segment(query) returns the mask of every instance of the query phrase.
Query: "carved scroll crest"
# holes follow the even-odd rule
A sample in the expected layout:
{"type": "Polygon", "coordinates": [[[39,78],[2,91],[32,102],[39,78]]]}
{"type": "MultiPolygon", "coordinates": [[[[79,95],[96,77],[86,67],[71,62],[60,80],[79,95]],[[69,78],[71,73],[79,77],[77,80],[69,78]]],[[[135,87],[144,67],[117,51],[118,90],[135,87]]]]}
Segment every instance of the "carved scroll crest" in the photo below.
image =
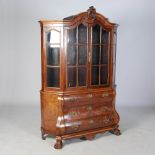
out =
{"type": "Polygon", "coordinates": [[[92,6],[88,8],[90,9],[87,10],[86,17],[85,15],[83,21],[86,26],[88,23],[91,24],[96,20],[96,9],[92,6]]]}
{"type": "Polygon", "coordinates": [[[96,18],[96,10],[92,5],[87,11],[87,15],[88,19],[93,20],[91,19],[95,20],[96,18]]]}

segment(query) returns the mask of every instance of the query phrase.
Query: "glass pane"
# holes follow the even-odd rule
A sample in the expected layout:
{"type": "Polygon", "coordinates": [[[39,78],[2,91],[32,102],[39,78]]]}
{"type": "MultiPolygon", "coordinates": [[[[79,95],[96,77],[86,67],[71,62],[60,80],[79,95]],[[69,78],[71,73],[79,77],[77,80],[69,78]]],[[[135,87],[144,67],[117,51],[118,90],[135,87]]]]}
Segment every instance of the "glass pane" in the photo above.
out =
{"type": "Polygon", "coordinates": [[[59,67],[57,68],[53,68],[47,67],[47,87],[59,87],[60,85],[60,68],[59,67]]]}
{"type": "Polygon", "coordinates": [[[59,65],[60,59],[60,48],[56,48],[50,47],[47,49],[47,65],[59,65]]]}
{"type": "Polygon", "coordinates": [[[99,83],[99,66],[95,67],[97,66],[93,67],[95,66],[92,66],[91,75],[91,84],[94,85],[98,85],[99,83]]]}
{"type": "Polygon", "coordinates": [[[75,65],[76,63],[76,46],[68,46],[68,65],[75,65]]]}
{"type": "Polygon", "coordinates": [[[74,67],[72,68],[68,68],[68,87],[76,87],[76,68],[74,67]]]}
{"type": "Polygon", "coordinates": [[[87,62],[87,46],[78,46],[78,64],[81,65],[85,65],[87,62]]]}
{"type": "Polygon", "coordinates": [[[100,27],[101,26],[97,25],[93,27],[92,32],[92,43],[98,43],[99,45],[100,41],[100,27]]]}
{"type": "Polygon", "coordinates": [[[102,45],[101,52],[101,64],[108,64],[108,46],[106,46],[102,45]]]}
{"type": "Polygon", "coordinates": [[[87,41],[87,27],[82,24],[80,24],[78,28],[78,43],[86,43],[87,41]]]}
{"type": "Polygon", "coordinates": [[[109,32],[103,29],[102,30],[102,43],[108,43],[109,36],[109,32]]]}
{"type": "Polygon", "coordinates": [[[98,45],[92,47],[92,64],[94,65],[99,64],[99,60],[100,50],[100,46],[96,46],[98,45]]]}
{"type": "Polygon", "coordinates": [[[87,71],[85,67],[78,67],[78,85],[81,86],[86,86],[86,79],[87,71]]]}
{"type": "Polygon", "coordinates": [[[47,33],[47,42],[51,43],[52,44],[59,44],[60,42],[60,31],[55,29],[51,30],[51,31],[47,33]]]}
{"type": "Polygon", "coordinates": [[[107,84],[108,76],[108,65],[104,66],[101,66],[100,73],[100,83],[103,84],[107,84]]]}
{"type": "Polygon", "coordinates": [[[76,28],[72,29],[69,29],[68,32],[68,42],[71,43],[76,43],[76,28]]]}

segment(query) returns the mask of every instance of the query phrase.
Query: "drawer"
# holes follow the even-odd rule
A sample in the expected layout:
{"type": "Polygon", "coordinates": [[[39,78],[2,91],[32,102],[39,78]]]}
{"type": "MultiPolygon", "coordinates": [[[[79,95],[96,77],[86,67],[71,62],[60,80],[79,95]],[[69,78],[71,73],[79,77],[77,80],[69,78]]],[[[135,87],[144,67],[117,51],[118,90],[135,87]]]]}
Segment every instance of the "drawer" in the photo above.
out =
{"type": "Polygon", "coordinates": [[[112,101],[114,97],[113,93],[105,92],[103,93],[96,94],[94,93],[95,94],[91,93],[87,94],[74,95],[68,96],[64,96],[64,106],[70,107],[75,106],[85,105],[90,104],[102,103],[107,102],[112,102],[112,101]]]}
{"type": "Polygon", "coordinates": [[[94,94],[92,100],[92,101],[94,104],[97,103],[108,102],[112,102],[112,101],[114,97],[113,93],[103,92],[105,93],[94,94]]]}
{"type": "Polygon", "coordinates": [[[111,103],[109,102],[105,102],[103,103],[89,104],[80,106],[66,107],[63,108],[64,117],[65,121],[68,121],[66,122],[77,120],[84,119],[86,118],[99,116],[109,114],[111,113],[113,109],[112,105],[112,101],[111,103]]]}
{"type": "Polygon", "coordinates": [[[91,99],[93,95],[91,94],[82,94],[78,95],[74,95],[68,96],[64,96],[64,105],[69,107],[74,106],[78,106],[82,105],[89,104],[92,102],[91,99]]]}
{"type": "Polygon", "coordinates": [[[65,124],[66,134],[77,132],[88,130],[93,129],[104,127],[109,126],[113,124],[113,115],[104,115],[106,116],[102,116],[88,119],[82,120],[71,122],[65,122],[65,124]]]}

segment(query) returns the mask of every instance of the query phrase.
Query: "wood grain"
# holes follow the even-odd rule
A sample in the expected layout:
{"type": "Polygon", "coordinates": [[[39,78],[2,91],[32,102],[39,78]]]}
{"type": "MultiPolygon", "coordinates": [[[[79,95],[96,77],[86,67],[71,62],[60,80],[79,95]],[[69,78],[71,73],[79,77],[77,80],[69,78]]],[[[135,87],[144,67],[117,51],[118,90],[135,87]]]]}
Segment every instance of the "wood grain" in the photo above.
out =
{"type": "MultiPolygon", "coordinates": [[[[63,146],[62,140],[73,138],[79,138],[86,139],[90,140],[94,138],[96,134],[108,131],[116,135],[120,135],[120,130],[118,129],[119,117],[118,113],[116,112],[115,105],[116,88],[115,81],[115,61],[116,53],[115,49],[116,39],[117,24],[109,22],[109,20],[101,14],[97,13],[95,7],[91,7],[86,11],[74,16],[71,20],[56,21],[52,20],[43,20],[39,21],[41,28],[41,55],[42,63],[41,67],[42,71],[42,87],[40,92],[41,106],[41,125],[42,139],[44,139],[48,136],[56,136],[56,143],[54,146],[55,149],[61,149],[63,146]],[[72,88],[67,86],[68,81],[67,72],[67,33],[68,29],[77,28],[82,22],[87,28],[87,57],[88,59],[89,55],[92,61],[92,26],[98,24],[106,30],[110,32],[110,36],[108,62],[108,81],[107,85],[91,86],[91,61],[87,60],[87,64],[85,66],[87,69],[86,79],[86,83],[87,83],[85,87],[79,87],[79,86],[72,88]],[[55,29],[60,28],[61,39],[60,48],[60,88],[52,87],[47,87],[47,75],[46,70],[47,65],[46,56],[47,58],[46,50],[47,52],[46,39],[47,41],[46,35],[51,29],[55,29]]],[[[101,47],[101,40],[99,45],[101,47]]],[[[101,55],[101,48],[100,50],[100,57],[101,55]]],[[[101,63],[99,67],[101,69],[101,63]]],[[[101,32],[100,37],[101,39],[101,32]]]]}

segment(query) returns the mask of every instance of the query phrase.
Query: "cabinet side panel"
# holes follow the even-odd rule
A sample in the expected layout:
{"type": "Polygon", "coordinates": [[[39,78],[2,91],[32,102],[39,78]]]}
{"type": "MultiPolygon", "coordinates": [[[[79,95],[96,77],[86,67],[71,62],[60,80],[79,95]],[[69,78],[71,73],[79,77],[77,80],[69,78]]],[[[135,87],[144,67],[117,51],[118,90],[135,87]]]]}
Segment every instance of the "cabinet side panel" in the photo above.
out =
{"type": "Polygon", "coordinates": [[[60,108],[58,102],[58,96],[54,94],[52,94],[45,92],[41,92],[41,119],[42,123],[41,124],[42,128],[46,134],[56,135],[56,128],[57,120],[60,108]]]}

